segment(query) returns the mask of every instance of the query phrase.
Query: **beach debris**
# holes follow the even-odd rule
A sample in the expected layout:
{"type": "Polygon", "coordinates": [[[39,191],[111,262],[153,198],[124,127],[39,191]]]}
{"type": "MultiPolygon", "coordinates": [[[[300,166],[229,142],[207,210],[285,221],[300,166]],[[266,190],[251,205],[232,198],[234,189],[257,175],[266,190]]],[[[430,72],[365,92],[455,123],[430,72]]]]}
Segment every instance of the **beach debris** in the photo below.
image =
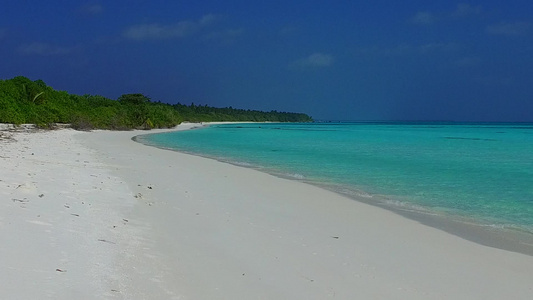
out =
{"type": "Polygon", "coordinates": [[[16,141],[17,140],[13,138],[12,134],[5,132],[0,132],[0,140],[12,142],[16,141]]]}
{"type": "Polygon", "coordinates": [[[340,239],[339,238],[338,236],[332,236],[332,238],[336,239],[340,239]]]}
{"type": "Polygon", "coordinates": [[[67,204],[65,204],[64,207],[69,208],[71,207],[67,204]]]}
{"type": "Polygon", "coordinates": [[[79,214],[76,214],[72,213],[71,215],[78,217],[79,217],[79,214]]]}
{"type": "Polygon", "coordinates": [[[150,186],[146,187],[149,189],[154,189],[150,186]]]}
{"type": "Polygon", "coordinates": [[[44,194],[40,194],[40,195],[37,196],[41,198],[44,197],[44,194]]]}
{"type": "Polygon", "coordinates": [[[129,222],[129,220],[127,219],[123,219],[125,218],[121,219],[125,222],[129,222]]]}
{"type": "Polygon", "coordinates": [[[59,272],[67,272],[67,271],[62,269],[56,268],[56,271],[59,272]]]}
{"type": "Polygon", "coordinates": [[[143,197],[141,193],[137,193],[134,197],[140,199],[144,198],[143,197]]]}
{"type": "Polygon", "coordinates": [[[98,241],[112,244],[117,244],[114,242],[103,239],[98,239],[98,241]]]}
{"type": "Polygon", "coordinates": [[[119,293],[120,291],[115,289],[111,289],[112,292],[116,292],[119,293]]]}
{"type": "Polygon", "coordinates": [[[26,203],[30,201],[28,199],[27,201],[25,197],[23,200],[19,199],[14,199],[13,197],[12,201],[15,202],[26,203]]]}

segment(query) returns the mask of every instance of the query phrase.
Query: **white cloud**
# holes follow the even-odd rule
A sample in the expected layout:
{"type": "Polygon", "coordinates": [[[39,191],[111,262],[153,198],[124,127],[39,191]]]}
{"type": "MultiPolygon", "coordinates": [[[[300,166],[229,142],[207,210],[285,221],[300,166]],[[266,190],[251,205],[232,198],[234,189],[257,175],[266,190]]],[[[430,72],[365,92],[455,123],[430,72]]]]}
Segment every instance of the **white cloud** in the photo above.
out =
{"type": "Polygon", "coordinates": [[[483,11],[482,10],[481,6],[473,6],[469,4],[465,3],[462,3],[458,4],[456,9],[454,13],[452,15],[455,17],[463,17],[469,15],[474,15],[479,14],[483,11]]]}
{"type": "Polygon", "coordinates": [[[81,7],[81,12],[88,14],[95,15],[103,12],[103,8],[102,5],[95,3],[93,4],[88,4],[81,7]]]}
{"type": "Polygon", "coordinates": [[[359,55],[368,55],[391,56],[418,55],[421,54],[444,53],[452,52],[458,50],[460,47],[460,45],[455,43],[433,42],[435,43],[430,43],[418,45],[413,45],[405,43],[399,44],[395,46],[387,47],[369,46],[371,47],[360,47],[355,49],[355,53],[359,55]]]}
{"type": "Polygon", "coordinates": [[[197,21],[182,21],[171,25],[149,24],[134,25],[124,31],[123,36],[129,39],[136,40],[162,39],[183,38],[194,34],[203,28],[210,25],[215,22],[218,18],[216,15],[209,14],[204,16],[197,21]]]}
{"type": "Polygon", "coordinates": [[[180,38],[185,37],[194,33],[198,30],[198,25],[195,23],[187,21],[183,21],[176,24],[166,26],[158,24],[150,24],[136,25],[129,28],[124,32],[124,36],[130,39],[136,40],[157,39],[180,38]]]}
{"type": "Polygon", "coordinates": [[[19,47],[19,53],[26,55],[36,55],[45,56],[64,55],[68,54],[72,52],[72,48],[61,47],[39,42],[28,44],[19,47]]]}
{"type": "Polygon", "coordinates": [[[434,23],[436,20],[435,16],[430,12],[424,11],[422,12],[418,12],[415,16],[411,18],[411,22],[417,24],[426,25],[434,23]]]}
{"type": "Polygon", "coordinates": [[[488,26],[486,30],[489,34],[497,35],[514,36],[521,36],[526,35],[530,32],[531,24],[527,22],[515,22],[511,23],[505,22],[500,22],[500,23],[488,26]]]}
{"type": "Polygon", "coordinates": [[[409,21],[414,24],[423,25],[429,25],[439,21],[447,20],[453,17],[457,18],[460,17],[465,17],[469,15],[477,15],[482,13],[482,6],[475,6],[465,3],[459,3],[455,11],[451,12],[444,12],[439,14],[435,14],[429,11],[420,11],[415,14],[409,21]]]}
{"type": "Polygon", "coordinates": [[[334,61],[334,59],[331,55],[320,53],[314,53],[304,58],[297,60],[291,64],[291,66],[306,67],[328,67],[332,65],[334,61]]]}
{"type": "Polygon", "coordinates": [[[219,20],[219,16],[218,16],[214,14],[206,14],[208,15],[204,15],[199,21],[199,24],[203,26],[207,26],[210,25],[215,22],[219,20]]]}

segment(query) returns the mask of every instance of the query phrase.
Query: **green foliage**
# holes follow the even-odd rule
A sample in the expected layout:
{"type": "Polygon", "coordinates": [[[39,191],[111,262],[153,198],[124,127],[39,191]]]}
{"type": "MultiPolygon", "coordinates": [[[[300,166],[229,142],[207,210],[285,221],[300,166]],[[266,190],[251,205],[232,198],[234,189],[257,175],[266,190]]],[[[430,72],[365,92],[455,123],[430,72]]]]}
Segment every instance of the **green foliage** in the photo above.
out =
{"type": "Polygon", "coordinates": [[[236,109],[231,107],[225,108],[219,108],[197,105],[193,103],[189,106],[187,106],[179,103],[173,106],[183,116],[184,120],[192,122],[224,121],[237,122],[245,122],[249,121],[256,122],[311,122],[314,120],[309,116],[302,113],[297,113],[279,112],[275,111],[267,112],[252,110],[236,109]]]}
{"type": "Polygon", "coordinates": [[[150,102],[150,99],[142,94],[136,93],[138,94],[124,94],[119,97],[118,100],[121,104],[125,104],[140,105],[145,104],[150,102]]]}
{"type": "Polygon", "coordinates": [[[192,104],[188,106],[180,104],[173,105],[157,102],[151,102],[149,98],[141,94],[125,94],[119,97],[117,101],[97,95],[75,95],[62,91],[57,91],[48,86],[41,80],[32,81],[25,77],[20,76],[7,80],[0,80],[0,123],[11,123],[15,124],[32,123],[44,128],[53,123],[70,123],[74,129],[87,130],[97,128],[119,130],[125,130],[135,128],[149,129],[174,127],[183,121],[198,122],[221,121],[244,121],[299,122],[312,122],[311,118],[305,114],[289,113],[272,111],[266,112],[227,108],[217,108],[192,104]]]}

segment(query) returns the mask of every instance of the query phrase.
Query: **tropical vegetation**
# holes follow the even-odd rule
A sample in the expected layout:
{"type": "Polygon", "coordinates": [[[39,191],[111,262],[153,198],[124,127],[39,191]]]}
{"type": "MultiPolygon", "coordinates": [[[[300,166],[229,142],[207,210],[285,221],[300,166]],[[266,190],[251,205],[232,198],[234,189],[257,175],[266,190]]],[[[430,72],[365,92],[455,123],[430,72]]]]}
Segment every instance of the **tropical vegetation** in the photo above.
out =
{"type": "Polygon", "coordinates": [[[90,129],[97,128],[104,129],[123,130],[137,128],[149,129],[154,128],[166,128],[173,127],[185,121],[194,122],[230,121],[277,122],[311,122],[312,118],[306,114],[271,111],[267,112],[252,110],[236,109],[231,107],[225,108],[218,108],[205,105],[197,105],[171,104],[151,101],[149,97],[142,94],[125,94],[114,100],[99,95],[76,95],[63,91],[57,91],[47,85],[41,80],[34,81],[22,76],[6,80],[0,80],[0,123],[24,124],[29,123],[44,127],[57,123],[69,123],[73,128],[82,129],[90,129]]]}

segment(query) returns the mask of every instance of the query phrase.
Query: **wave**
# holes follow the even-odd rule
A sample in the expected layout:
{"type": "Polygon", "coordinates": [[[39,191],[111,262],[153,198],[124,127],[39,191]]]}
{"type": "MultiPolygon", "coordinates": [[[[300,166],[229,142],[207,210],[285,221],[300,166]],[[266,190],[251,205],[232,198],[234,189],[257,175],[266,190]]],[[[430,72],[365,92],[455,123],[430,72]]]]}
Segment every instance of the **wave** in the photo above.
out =
{"type": "Polygon", "coordinates": [[[287,177],[296,179],[300,180],[304,180],[306,177],[304,175],[296,173],[285,173],[287,174],[283,174],[287,177]]]}
{"type": "Polygon", "coordinates": [[[465,140],[482,141],[498,141],[495,139],[477,138],[458,137],[453,137],[447,136],[449,137],[444,137],[445,139],[460,140],[465,140]]]}

